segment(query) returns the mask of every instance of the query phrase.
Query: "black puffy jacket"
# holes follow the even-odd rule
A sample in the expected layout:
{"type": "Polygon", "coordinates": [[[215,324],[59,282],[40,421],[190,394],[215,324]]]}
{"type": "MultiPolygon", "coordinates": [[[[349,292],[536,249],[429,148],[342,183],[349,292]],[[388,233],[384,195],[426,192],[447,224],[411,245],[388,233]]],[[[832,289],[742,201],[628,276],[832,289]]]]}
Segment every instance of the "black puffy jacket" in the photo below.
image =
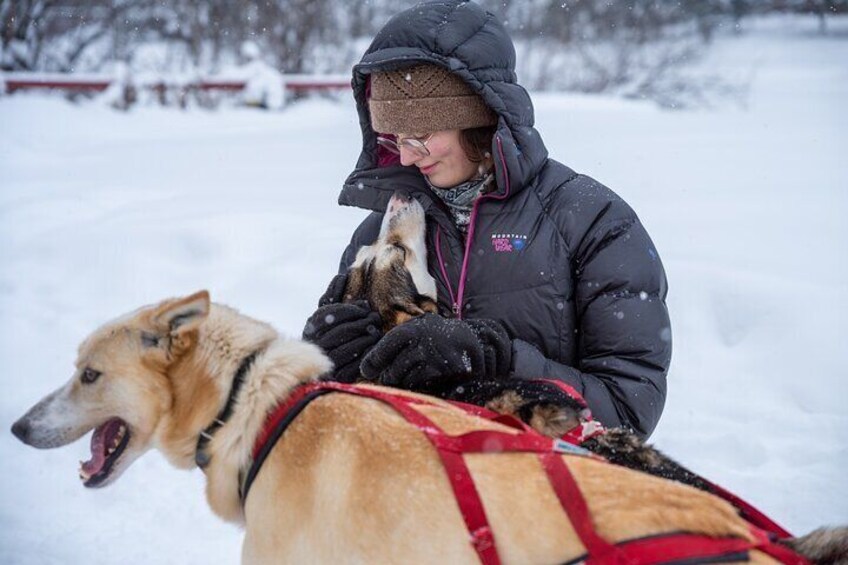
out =
{"type": "Polygon", "coordinates": [[[652,242],[633,210],[619,197],[603,185],[551,159],[536,129],[530,97],[516,82],[514,46],[500,22],[473,2],[440,1],[425,3],[398,14],[385,25],[353,71],[353,85],[363,136],[363,151],[340,196],[339,203],[375,211],[358,227],[340,261],[342,271],[352,263],[357,249],[376,240],[383,212],[393,191],[403,189],[414,195],[424,206],[428,219],[428,257],[430,273],[436,277],[439,302],[443,309],[468,318],[493,318],[502,322],[514,338],[512,371],[515,378],[558,378],[582,392],[598,420],[610,426],[626,425],[645,437],[653,431],[661,415],[666,394],[666,377],[671,355],[671,330],[665,302],[667,285],[663,267],[652,242]],[[500,117],[493,143],[497,189],[476,201],[466,242],[443,205],[430,191],[416,167],[379,166],[378,144],[370,123],[367,99],[369,73],[425,62],[444,66],[465,80],[500,117]]]}

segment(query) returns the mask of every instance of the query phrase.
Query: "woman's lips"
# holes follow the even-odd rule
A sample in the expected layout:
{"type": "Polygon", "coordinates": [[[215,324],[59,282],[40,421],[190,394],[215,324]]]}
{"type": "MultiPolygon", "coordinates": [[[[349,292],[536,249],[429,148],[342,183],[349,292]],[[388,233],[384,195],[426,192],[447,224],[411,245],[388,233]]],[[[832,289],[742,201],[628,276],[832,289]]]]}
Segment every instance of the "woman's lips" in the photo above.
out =
{"type": "Polygon", "coordinates": [[[422,174],[427,175],[431,173],[434,169],[435,169],[436,165],[434,162],[434,164],[424,167],[420,167],[420,169],[419,169],[422,174]]]}

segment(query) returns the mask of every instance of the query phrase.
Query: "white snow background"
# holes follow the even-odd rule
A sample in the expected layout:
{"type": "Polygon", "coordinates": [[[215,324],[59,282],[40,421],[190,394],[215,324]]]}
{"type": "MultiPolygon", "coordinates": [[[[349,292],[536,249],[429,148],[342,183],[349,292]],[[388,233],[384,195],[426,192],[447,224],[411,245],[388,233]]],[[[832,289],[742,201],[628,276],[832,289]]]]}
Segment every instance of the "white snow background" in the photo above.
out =
{"type": "MultiPolygon", "coordinates": [[[[213,516],[204,501],[202,472],[174,470],[154,451],[135,463],[115,484],[99,491],[82,488],[77,477],[77,460],[89,458],[88,437],[60,450],[40,451],[22,445],[8,432],[12,422],[41,397],[71,377],[77,344],[101,323],[144,304],[206,288],[215,300],[272,323],[285,334],[297,335],[336,268],[339,255],[365,211],[336,206],[337,192],[360,152],[360,133],[352,101],[311,100],[274,114],[234,108],[217,111],[138,108],[124,115],[95,103],[72,105],[56,97],[18,95],[0,99],[0,497],[0,562],[5,564],[232,563],[239,560],[241,532],[213,516]]],[[[720,39],[708,61],[715,69],[752,77],[747,109],[726,104],[712,110],[666,112],[647,102],[556,94],[534,94],[538,127],[553,157],[611,186],[637,210],[664,260],[669,280],[674,352],[666,410],[652,441],[682,462],[743,497],[794,532],[803,533],[819,525],[848,523],[848,345],[848,220],[848,27],[831,25],[829,37],[816,35],[814,20],[760,21],[748,35],[720,39]]]]}

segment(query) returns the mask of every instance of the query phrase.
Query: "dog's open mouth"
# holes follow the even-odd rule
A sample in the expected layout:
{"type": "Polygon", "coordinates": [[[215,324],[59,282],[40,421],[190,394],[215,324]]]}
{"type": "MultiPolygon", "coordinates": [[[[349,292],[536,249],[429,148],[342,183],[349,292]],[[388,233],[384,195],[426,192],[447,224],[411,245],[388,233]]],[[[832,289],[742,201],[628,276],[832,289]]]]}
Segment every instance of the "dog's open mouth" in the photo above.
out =
{"type": "Polygon", "coordinates": [[[82,462],[79,471],[80,478],[86,487],[97,487],[108,477],[115,463],[123,452],[129,442],[130,436],[128,424],[119,418],[113,418],[95,428],[92,436],[90,449],[93,457],[88,461],[82,462]]]}

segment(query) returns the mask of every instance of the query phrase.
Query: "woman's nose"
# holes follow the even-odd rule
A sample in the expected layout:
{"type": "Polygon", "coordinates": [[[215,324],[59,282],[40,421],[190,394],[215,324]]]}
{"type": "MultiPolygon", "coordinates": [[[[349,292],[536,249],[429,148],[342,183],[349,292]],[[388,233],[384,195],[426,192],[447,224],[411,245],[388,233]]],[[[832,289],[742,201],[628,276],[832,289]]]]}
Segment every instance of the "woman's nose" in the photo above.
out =
{"type": "Polygon", "coordinates": [[[422,157],[419,153],[413,150],[404,144],[399,146],[400,154],[400,161],[403,166],[408,166],[413,165],[419,161],[422,157]]]}

